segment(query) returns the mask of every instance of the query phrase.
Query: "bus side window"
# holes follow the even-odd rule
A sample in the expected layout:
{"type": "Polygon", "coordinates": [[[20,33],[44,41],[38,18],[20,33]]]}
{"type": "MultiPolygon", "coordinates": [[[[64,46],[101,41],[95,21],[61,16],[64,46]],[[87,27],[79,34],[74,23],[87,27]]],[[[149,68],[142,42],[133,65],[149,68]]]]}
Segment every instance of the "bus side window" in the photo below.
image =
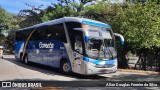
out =
{"type": "Polygon", "coordinates": [[[31,31],[30,34],[31,34],[32,31],[33,33],[31,36],[30,40],[36,40],[37,35],[37,31],[33,32],[33,30],[36,28],[33,28],[29,30],[31,31]]]}
{"type": "Polygon", "coordinates": [[[50,25],[46,30],[45,35],[45,39],[48,40],[55,40],[55,33],[54,28],[55,26],[54,25],[50,25]]]}
{"type": "Polygon", "coordinates": [[[21,32],[16,32],[16,41],[20,41],[23,40],[23,36],[21,32]]]}
{"type": "Polygon", "coordinates": [[[70,39],[71,44],[71,48],[74,50],[75,46],[75,42],[74,44],[75,38],[75,33],[73,29],[74,28],[81,28],[82,27],[81,23],[77,22],[66,22],[66,25],[70,39]]]}
{"type": "Polygon", "coordinates": [[[56,40],[60,40],[61,41],[67,43],[66,36],[64,29],[64,27],[62,23],[60,24],[56,24],[54,28],[55,36],[56,40]]]}
{"type": "Polygon", "coordinates": [[[82,54],[83,53],[82,42],[83,42],[81,37],[83,36],[80,35],[76,35],[75,38],[75,50],[80,53],[82,54]]]}
{"type": "Polygon", "coordinates": [[[48,27],[46,26],[42,26],[41,28],[37,30],[38,37],[36,38],[39,40],[45,40],[45,33],[46,35],[45,31],[46,31],[48,27]]]}
{"type": "Polygon", "coordinates": [[[26,39],[27,37],[26,32],[25,34],[25,29],[24,31],[16,32],[16,40],[18,41],[22,41],[26,39]]]}
{"type": "Polygon", "coordinates": [[[32,31],[32,29],[27,29],[29,30],[25,30],[25,35],[23,35],[25,38],[26,41],[30,35],[32,31]]]}
{"type": "MultiPolygon", "coordinates": [[[[45,27],[40,27],[36,29],[33,33],[31,37],[31,40],[44,40],[45,31],[45,27]]],[[[32,30],[34,30],[33,28],[32,30]]]]}

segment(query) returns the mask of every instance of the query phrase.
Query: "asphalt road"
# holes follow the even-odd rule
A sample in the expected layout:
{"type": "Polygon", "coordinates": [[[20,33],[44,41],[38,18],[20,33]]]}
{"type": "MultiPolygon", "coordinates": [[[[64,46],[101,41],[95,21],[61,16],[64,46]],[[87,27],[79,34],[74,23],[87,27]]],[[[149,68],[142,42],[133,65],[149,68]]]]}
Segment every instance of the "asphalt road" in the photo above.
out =
{"type": "MultiPolygon", "coordinates": [[[[50,84],[47,84],[53,87],[34,88],[23,88],[24,89],[46,89],[53,90],[51,89],[57,90],[57,89],[76,90],[102,90],[111,89],[115,90],[120,89],[124,90],[133,89],[160,89],[160,87],[117,87],[105,87],[106,83],[114,81],[116,81],[112,83],[116,83],[118,80],[118,83],[123,83],[136,82],[141,81],[139,82],[156,81],[160,83],[160,75],[158,74],[151,74],[131,72],[122,72],[118,71],[115,73],[111,74],[93,75],[86,76],[84,75],[75,74],[73,73],[69,75],[65,75],[58,70],[58,69],[45,66],[37,64],[31,63],[28,65],[26,65],[18,61],[14,58],[14,55],[4,55],[4,59],[0,59],[0,81],[18,81],[22,82],[39,81],[46,81],[41,84],[51,81],[55,81],[50,84]],[[56,86],[56,87],[54,86],[55,84],[56,86]],[[67,82],[62,82],[65,81],[67,82]],[[67,85],[69,86],[64,86],[67,85]]],[[[6,90],[10,89],[8,90],[21,90],[22,88],[9,88],[5,87],[7,88],[0,88],[1,89],[6,90]]]]}

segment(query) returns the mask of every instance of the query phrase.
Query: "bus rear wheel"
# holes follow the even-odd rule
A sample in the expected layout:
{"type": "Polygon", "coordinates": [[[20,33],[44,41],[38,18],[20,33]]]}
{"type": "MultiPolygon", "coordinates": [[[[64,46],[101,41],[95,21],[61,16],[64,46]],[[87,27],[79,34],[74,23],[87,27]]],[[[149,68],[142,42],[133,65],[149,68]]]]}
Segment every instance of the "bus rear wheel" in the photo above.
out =
{"type": "Polygon", "coordinates": [[[22,57],[23,55],[21,52],[20,56],[20,60],[23,64],[24,60],[22,57]]]}
{"type": "Polygon", "coordinates": [[[61,67],[60,67],[62,72],[68,74],[66,73],[70,73],[71,69],[69,62],[65,61],[62,61],[61,63],[61,67]]]}
{"type": "Polygon", "coordinates": [[[24,58],[24,63],[26,64],[30,63],[28,61],[28,56],[26,54],[24,58]]]}

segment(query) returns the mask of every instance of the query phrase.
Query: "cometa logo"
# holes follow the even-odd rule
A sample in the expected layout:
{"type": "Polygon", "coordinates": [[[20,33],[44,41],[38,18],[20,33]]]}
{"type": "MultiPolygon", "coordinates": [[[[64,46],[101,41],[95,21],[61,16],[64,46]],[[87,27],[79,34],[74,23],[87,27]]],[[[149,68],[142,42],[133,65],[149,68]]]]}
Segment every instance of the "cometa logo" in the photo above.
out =
{"type": "Polygon", "coordinates": [[[49,42],[51,43],[44,43],[40,42],[39,44],[39,48],[54,48],[54,43],[49,42]]]}

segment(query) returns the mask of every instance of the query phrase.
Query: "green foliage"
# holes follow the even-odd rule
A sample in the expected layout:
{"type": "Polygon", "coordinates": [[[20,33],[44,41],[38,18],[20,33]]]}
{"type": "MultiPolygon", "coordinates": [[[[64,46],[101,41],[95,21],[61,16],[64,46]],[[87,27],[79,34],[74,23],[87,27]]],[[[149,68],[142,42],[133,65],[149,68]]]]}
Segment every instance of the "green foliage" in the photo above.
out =
{"type": "Polygon", "coordinates": [[[42,9],[41,11],[41,7],[44,5],[41,5],[37,7],[36,7],[33,5],[34,6],[26,4],[29,8],[30,7],[32,8],[30,9],[21,10],[19,13],[18,18],[19,22],[20,20],[19,24],[21,28],[27,27],[37,24],[42,23],[42,21],[41,17],[42,17],[44,13],[42,9]]]}
{"type": "Polygon", "coordinates": [[[12,15],[8,13],[2,8],[0,6],[0,27],[5,27],[1,30],[0,31],[0,45],[3,45],[6,49],[10,49],[13,50],[14,40],[14,30],[17,30],[19,28],[19,24],[17,18],[17,16],[13,15],[12,15]],[[4,35],[6,34],[8,33],[9,36],[7,37],[4,35]]]}
{"type": "Polygon", "coordinates": [[[35,6],[29,6],[32,7],[32,10],[24,10],[20,11],[23,12],[20,14],[26,14],[21,17],[20,16],[17,22],[19,22],[21,27],[25,27],[37,24],[37,23],[46,22],[46,21],[55,19],[67,16],[81,16],[93,19],[107,23],[111,25],[114,32],[122,34],[125,38],[125,41],[128,48],[137,50],[142,48],[153,49],[153,47],[160,47],[160,19],[160,6],[156,3],[154,3],[159,1],[155,0],[152,0],[151,2],[143,4],[142,3],[138,3],[139,1],[136,2],[136,4],[126,3],[128,2],[122,3],[106,3],[100,2],[97,4],[93,5],[89,5],[87,4],[93,0],[58,0],[58,4],[53,4],[44,10],[41,10],[40,7],[35,8],[35,6]]]}
{"type": "Polygon", "coordinates": [[[132,45],[131,46],[138,49],[139,48],[145,48],[152,49],[152,47],[160,47],[160,38],[159,40],[160,33],[159,27],[160,29],[160,11],[160,7],[159,5],[149,4],[144,5],[140,4],[135,4],[137,5],[132,5],[126,10],[125,11],[125,19],[123,19],[122,25],[120,29],[124,32],[124,35],[127,41],[128,42],[132,45]]]}
{"type": "Polygon", "coordinates": [[[57,0],[58,2],[58,4],[52,4],[52,6],[50,6],[46,9],[44,11],[45,13],[43,17],[42,16],[42,21],[45,22],[49,20],[51,20],[59,18],[65,17],[69,16],[67,17],[79,16],[83,16],[85,12],[85,8],[84,6],[88,3],[92,1],[93,0],[57,0]]]}
{"type": "Polygon", "coordinates": [[[74,16],[75,14],[75,13],[71,8],[70,6],[63,6],[59,4],[53,4],[53,7],[51,7],[51,6],[46,9],[45,14],[42,18],[43,22],[45,22],[49,20],[52,20],[66,16],[74,16]]]}
{"type": "Polygon", "coordinates": [[[144,5],[140,4],[131,4],[128,6],[129,4],[113,4],[109,3],[103,4],[105,3],[100,3],[98,4],[93,6],[89,6],[85,15],[86,16],[93,19],[99,20],[103,22],[109,23],[112,27],[114,32],[116,32],[122,34],[125,38],[125,40],[128,46],[132,49],[137,49],[146,48],[151,49],[154,47],[160,47],[160,25],[160,6],[153,3],[148,3],[144,5]]]}
{"type": "Polygon", "coordinates": [[[10,30],[18,28],[18,25],[15,25],[16,20],[17,21],[14,17],[14,16],[8,13],[2,8],[0,6],[0,13],[1,11],[0,16],[0,26],[4,26],[6,28],[5,31],[6,29],[10,30]]]}

